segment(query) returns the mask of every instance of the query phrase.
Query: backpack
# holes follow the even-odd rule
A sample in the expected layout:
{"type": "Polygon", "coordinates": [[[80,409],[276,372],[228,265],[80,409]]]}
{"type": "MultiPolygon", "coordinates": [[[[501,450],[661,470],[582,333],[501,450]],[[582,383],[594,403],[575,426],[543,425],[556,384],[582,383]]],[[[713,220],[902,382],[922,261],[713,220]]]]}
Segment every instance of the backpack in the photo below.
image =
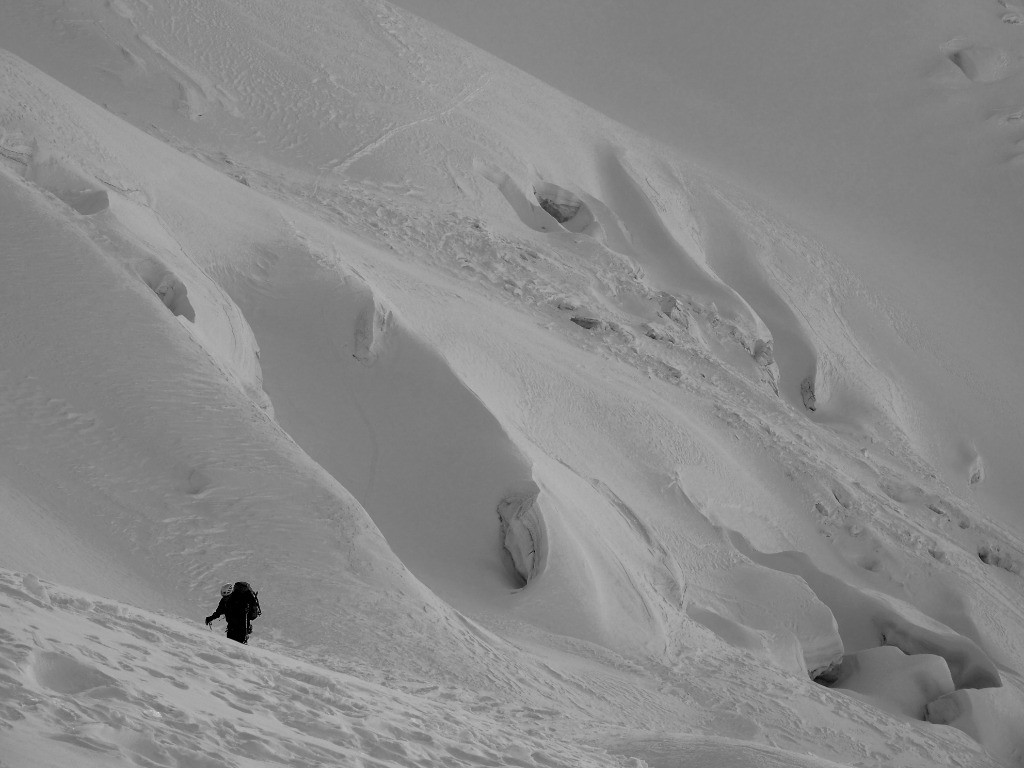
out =
{"type": "Polygon", "coordinates": [[[254,591],[247,582],[236,582],[234,589],[234,593],[246,598],[246,614],[247,622],[257,618],[261,615],[261,610],[258,599],[258,592],[254,591]]]}

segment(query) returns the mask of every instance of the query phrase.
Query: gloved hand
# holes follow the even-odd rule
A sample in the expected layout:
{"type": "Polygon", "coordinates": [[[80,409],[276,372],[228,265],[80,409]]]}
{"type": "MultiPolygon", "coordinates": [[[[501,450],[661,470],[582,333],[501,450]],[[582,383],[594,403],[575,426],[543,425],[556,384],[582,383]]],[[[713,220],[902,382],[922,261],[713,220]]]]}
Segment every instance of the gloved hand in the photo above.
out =
{"type": "Polygon", "coordinates": [[[216,619],[212,616],[208,616],[205,620],[206,625],[208,626],[216,619]]]}

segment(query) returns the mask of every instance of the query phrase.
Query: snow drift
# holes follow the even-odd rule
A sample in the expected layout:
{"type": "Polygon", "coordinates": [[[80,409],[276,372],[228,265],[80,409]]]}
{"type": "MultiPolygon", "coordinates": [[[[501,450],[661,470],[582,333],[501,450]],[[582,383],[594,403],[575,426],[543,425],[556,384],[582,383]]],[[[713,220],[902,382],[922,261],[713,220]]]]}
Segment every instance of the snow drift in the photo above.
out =
{"type": "MultiPolygon", "coordinates": [[[[376,760],[385,764],[654,765],[701,757],[727,764],[987,764],[1018,759],[1012,735],[1024,647],[1019,606],[1022,540],[971,496],[1004,486],[1001,458],[961,451],[953,472],[937,456],[916,402],[930,379],[911,367],[893,367],[907,328],[834,249],[760,200],[493,58],[383,3],[149,2],[73,3],[11,7],[0,32],[0,66],[0,231],[4,272],[0,346],[0,554],[7,607],[3,705],[17,760],[139,762],[376,760]],[[253,649],[230,648],[182,623],[205,615],[216,585],[239,576],[258,583],[264,610],[253,649]],[[197,733],[198,711],[217,725],[208,739],[197,733]],[[238,712],[258,721],[262,737],[236,724],[238,712]]],[[[1000,70],[979,53],[957,59],[982,79],[1000,70]]]]}

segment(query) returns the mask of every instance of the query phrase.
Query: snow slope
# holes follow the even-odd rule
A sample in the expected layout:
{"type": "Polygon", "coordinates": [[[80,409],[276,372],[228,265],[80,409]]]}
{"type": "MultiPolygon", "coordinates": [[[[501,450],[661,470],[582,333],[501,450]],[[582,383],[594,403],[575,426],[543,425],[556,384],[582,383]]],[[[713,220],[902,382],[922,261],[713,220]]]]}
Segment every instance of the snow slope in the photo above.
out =
{"type": "Polygon", "coordinates": [[[1022,532],[1024,480],[1017,470],[1024,432],[1017,384],[1024,376],[1024,341],[1012,330],[1024,326],[1024,314],[1017,299],[1024,276],[1020,255],[1022,174],[1024,39],[1021,5],[1007,0],[915,0],[892,4],[790,0],[766,4],[737,0],[702,2],[647,0],[634,4],[528,0],[513,5],[495,0],[400,0],[399,5],[432,20],[609,115],[654,136],[759,195],[828,245],[864,282],[897,332],[894,340],[859,334],[859,342],[879,354],[893,374],[908,381],[917,448],[961,487],[979,454],[990,471],[969,493],[987,514],[1022,532]]]}
{"type": "Polygon", "coordinates": [[[1020,534],[965,491],[964,474],[985,475],[991,460],[970,455],[971,473],[935,465],[914,404],[925,381],[893,372],[894,316],[836,251],[741,189],[470,46],[384,3],[47,1],[3,7],[0,107],[0,227],[3,263],[0,398],[5,629],[12,637],[2,692],[12,766],[82,762],[200,765],[212,750],[238,763],[671,765],[690,759],[710,765],[1018,765],[1024,624],[1020,534]],[[219,583],[240,577],[262,589],[255,648],[235,649],[183,625],[209,613],[219,583]],[[318,664],[311,706],[321,726],[296,733],[294,674],[251,671],[318,664]],[[258,715],[261,742],[228,725],[211,674],[258,715]],[[141,693],[147,675],[171,677],[156,706],[141,693]],[[161,654],[147,673],[138,638],[161,654]],[[96,613],[121,617],[95,635],[96,613]],[[23,721],[13,714],[31,699],[38,710],[23,721]],[[348,707],[375,713],[358,728],[348,707]],[[200,737],[197,721],[222,724],[200,737]]]}

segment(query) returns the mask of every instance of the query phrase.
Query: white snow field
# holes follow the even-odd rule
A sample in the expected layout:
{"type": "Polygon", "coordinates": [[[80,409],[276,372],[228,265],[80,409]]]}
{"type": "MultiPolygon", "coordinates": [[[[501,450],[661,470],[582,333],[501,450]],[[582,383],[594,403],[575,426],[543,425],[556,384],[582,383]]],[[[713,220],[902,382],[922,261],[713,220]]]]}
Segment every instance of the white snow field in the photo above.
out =
{"type": "MultiPolygon", "coordinates": [[[[398,7],[373,0],[14,0],[0,13],[0,766],[404,766],[1011,767],[1024,765],[1024,425],[1023,178],[1023,10],[1005,3],[906,3],[921,15],[864,2],[826,2],[851,29],[791,38],[795,0],[753,14],[785,49],[764,73],[717,66],[711,34],[689,90],[697,110],[720,90],[725,110],[768,109],[748,177],[717,146],[759,127],[706,132],[660,143],[398,7]],[[259,590],[263,613],[247,648],[203,627],[223,582],[245,579],[259,590]],[[770,72],[801,59],[822,81],[788,96],[808,75],[771,86],[770,72]],[[827,95],[828,117],[795,125],[790,119],[827,95]],[[790,174],[770,156],[774,139],[784,160],[807,141],[790,174]],[[856,45],[872,60],[842,74],[856,45]],[[852,119],[874,97],[879,112],[852,119]]],[[[730,50],[739,45],[697,0],[680,3],[730,50]]],[[[562,13],[586,20],[587,3],[565,0],[562,13]]]]}

